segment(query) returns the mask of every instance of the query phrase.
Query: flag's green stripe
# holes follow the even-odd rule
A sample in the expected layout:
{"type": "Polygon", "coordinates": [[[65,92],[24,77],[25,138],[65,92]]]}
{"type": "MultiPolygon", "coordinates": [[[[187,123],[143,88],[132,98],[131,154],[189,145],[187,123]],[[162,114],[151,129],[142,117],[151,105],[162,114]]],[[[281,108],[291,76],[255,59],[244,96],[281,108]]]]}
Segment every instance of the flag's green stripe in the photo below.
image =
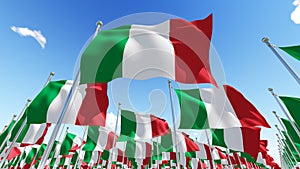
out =
{"type": "Polygon", "coordinates": [[[47,145],[43,143],[40,147],[38,151],[36,156],[36,160],[38,160],[36,164],[35,165],[36,169],[38,166],[40,161],[39,158],[41,158],[43,154],[46,149],[46,147],[47,145]]]}
{"type": "Polygon", "coordinates": [[[53,158],[54,154],[55,156],[55,151],[56,147],[59,143],[60,142],[55,140],[54,144],[53,144],[52,148],[48,157],[48,159],[51,158],[53,158]]]}
{"type": "Polygon", "coordinates": [[[207,111],[205,105],[201,99],[199,90],[197,89],[193,89],[195,90],[184,90],[186,91],[179,90],[175,90],[178,96],[180,104],[180,108],[181,116],[179,129],[202,129],[209,128],[207,117],[207,111]]]}
{"type": "MultiPolygon", "coordinates": [[[[11,132],[11,136],[9,140],[11,143],[15,137],[20,129],[23,123],[26,118],[26,114],[24,113],[22,116],[17,122],[13,128],[11,132]]],[[[25,127],[24,129],[26,129],[26,124],[25,127]]]]}
{"type": "Polygon", "coordinates": [[[300,61],[300,46],[290,46],[288,47],[279,47],[279,48],[287,53],[299,61],[300,61]]]}
{"type": "Polygon", "coordinates": [[[162,136],[161,137],[161,143],[159,147],[160,149],[160,153],[165,152],[173,152],[173,145],[172,138],[172,134],[170,133],[172,133],[170,130],[169,134],[162,136]]]}
{"type": "MultiPolygon", "coordinates": [[[[185,152],[185,156],[191,158],[196,158],[196,152],[185,152]]],[[[204,149],[203,151],[205,151],[204,149]]]]}
{"type": "Polygon", "coordinates": [[[135,158],[136,146],[135,142],[133,141],[129,141],[131,140],[127,141],[126,146],[125,155],[130,158],[135,158]]]}
{"type": "Polygon", "coordinates": [[[83,161],[88,164],[90,161],[92,157],[93,151],[85,151],[85,153],[83,161]]]}
{"type": "Polygon", "coordinates": [[[101,156],[102,161],[103,160],[106,160],[106,162],[109,158],[110,152],[108,150],[104,150],[101,156]]]}
{"type": "MultiPolygon", "coordinates": [[[[300,138],[294,129],[290,121],[286,119],[282,118],[281,119],[288,132],[289,136],[291,136],[291,138],[292,138],[294,142],[300,143],[300,138]]],[[[296,123],[294,123],[298,130],[300,129],[298,128],[296,123]]]]}
{"type": "Polygon", "coordinates": [[[59,166],[63,166],[65,163],[65,159],[67,158],[60,158],[59,166]]]}
{"type": "Polygon", "coordinates": [[[28,107],[26,110],[27,116],[27,123],[46,123],[47,119],[47,112],[50,105],[55,98],[56,98],[64,84],[66,83],[66,80],[63,80],[59,81],[55,81],[49,82],[45,88],[39,93],[28,107]]]}
{"type": "Polygon", "coordinates": [[[78,152],[76,151],[74,155],[73,155],[70,163],[71,165],[75,165],[77,161],[78,156],[78,152]]]}
{"type": "Polygon", "coordinates": [[[221,146],[227,148],[224,138],[224,130],[222,129],[213,129],[212,131],[211,129],[212,135],[212,145],[221,146]]]}
{"type": "Polygon", "coordinates": [[[279,96],[279,97],[285,105],[293,118],[297,124],[299,127],[300,125],[300,112],[299,114],[300,106],[300,100],[299,98],[291,97],[279,96]]]}
{"type": "MultiPolygon", "coordinates": [[[[0,139],[0,143],[2,144],[7,136],[9,132],[10,132],[13,127],[14,123],[15,125],[16,120],[13,120],[5,130],[2,134],[1,132],[0,139]]],[[[2,152],[1,150],[0,154],[2,152]]]]}
{"type": "Polygon", "coordinates": [[[100,135],[99,128],[99,126],[89,126],[88,129],[88,133],[86,143],[83,148],[84,151],[93,151],[95,148],[97,144],[99,135],[100,135]]]}
{"type": "Polygon", "coordinates": [[[97,36],[92,40],[85,50],[82,55],[80,66],[80,83],[84,84],[88,83],[99,82],[108,82],[115,78],[122,77],[122,63],[125,46],[129,38],[130,25],[127,26],[124,26],[112,29],[99,32],[97,36]]]}
{"type": "Polygon", "coordinates": [[[72,148],[73,141],[76,136],[76,135],[69,133],[68,132],[62,144],[60,151],[60,155],[67,155],[69,154],[69,150],[72,148]]]}
{"type": "Polygon", "coordinates": [[[121,116],[121,135],[125,135],[132,138],[135,138],[136,132],[136,117],[134,113],[129,111],[123,110],[122,109],[121,116]]]}
{"type": "Polygon", "coordinates": [[[25,160],[26,165],[27,164],[31,164],[32,161],[37,151],[37,148],[32,148],[30,152],[28,154],[25,160]]]}

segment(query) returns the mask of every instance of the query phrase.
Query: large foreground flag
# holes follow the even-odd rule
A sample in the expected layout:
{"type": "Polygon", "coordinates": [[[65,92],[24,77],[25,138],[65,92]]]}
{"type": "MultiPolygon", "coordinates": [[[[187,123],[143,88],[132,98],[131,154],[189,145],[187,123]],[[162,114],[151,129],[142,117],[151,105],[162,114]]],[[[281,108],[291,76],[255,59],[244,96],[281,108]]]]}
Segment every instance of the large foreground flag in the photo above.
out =
{"type": "Polygon", "coordinates": [[[121,115],[121,135],[124,135],[133,138],[137,140],[142,139],[149,139],[167,134],[169,133],[169,127],[167,122],[163,119],[157,117],[151,114],[140,113],[136,113],[124,110],[122,110],[121,115]]]}
{"type": "Polygon", "coordinates": [[[293,118],[295,122],[296,122],[299,127],[300,125],[300,112],[299,114],[300,106],[300,98],[284,96],[279,96],[279,97],[283,103],[284,103],[290,114],[293,118]]]}
{"type": "Polygon", "coordinates": [[[212,31],[212,14],[203,20],[198,20],[191,22],[180,19],[172,19],[156,25],[128,25],[119,27],[109,30],[101,31],[90,43],[85,50],[82,55],[80,66],[80,83],[85,84],[98,82],[105,83],[119,77],[143,80],[156,77],[163,77],[184,83],[211,83],[216,84],[210,70],[209,56],[210,42],[212,31]]]}
{"type": "Polygon", "coordinates": [[[260,143],[260,128],[253,127],[251,128],[244,127],[238,128],[239,127],[235,128],[217,129],[211,130],[212,134],[212,144],[217,146],[221,146],[236,151],[245,152],[249,154],[254,158],[256,159],[257,155],[259,151],[260,143]]]}
{"type": "Polygon", "coordinates": [[[223,88],[204,88],[188,90],[175,90],[178,96],[180,104],[180,108],[181,116],[179,129],[195,129],[218,128],[245,127],[261,126],[270,127],[266,120],[254,106],[238,91],[232,87],[224,84],[223,88]]]}
{"type": "MultiPolygon", "coordinates": [[[[79,125],[83,125],[106,126],[106,112],[108,105],[107,84],[99,84],[86,84],[78,86],[74,95],[70,103],[63,120],[63,123],[79,125]]],[[[73,82],[68,80],[63,80],[59,81],[53,81],[49,82],[47,86],[38,94],[26,110],[28,121],[28,123],[55,123],[57,122],[68,95],[71,89],[73,82]]]]}
{"type": "Polygon", "coordinates": [[[279,48],[287,53],[299,61],[300,61],[300,46],[298,45],[299,46],[294,46],[280,47],[279,48]]]}

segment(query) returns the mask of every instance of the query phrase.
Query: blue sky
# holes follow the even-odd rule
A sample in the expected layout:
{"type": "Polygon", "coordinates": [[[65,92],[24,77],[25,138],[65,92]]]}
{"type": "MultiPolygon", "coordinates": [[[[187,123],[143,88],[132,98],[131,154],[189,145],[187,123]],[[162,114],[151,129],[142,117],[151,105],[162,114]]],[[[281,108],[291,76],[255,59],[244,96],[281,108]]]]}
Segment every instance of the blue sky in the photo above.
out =
{"type": "MultiPolygon", "coordinates": [[[[142,1],[138,0],[122,1],[82,1],[62,2],[57,0],[45,2],[35,1],[0,1],[0,76],[1,80],[0,87],[0,129],[9,122],[13,114],[18,114],[24,106],[27,98],[33,98],[41,89],[51,71],[56,73],[54,79],[72,79],[75,64],[80,51],[95,29],[95,21],[100,20],[105,24],[124,16],[131,14],[143,12],[160,12],[178,16],[188,20],[202,19],[212,13],[214,17],[212,44],[222,63],[225,74],[225,81],[239,90],[260,110],[272,127],[277,122],[271,111],[276,110],[281,117],[283,114],[273,98],[267,90],[268,86],[274,88],[275,92],[282,95],[299,96],[299,86],[289,74],[273,54],[260,40],[265,36],[270,37],[271,42],[279,46],[300,44],[300,25],[295,24],[290,17],[291,13],[296,9],[297,1],[278,1],[274,2],[254,0],[245,2],[229,0],[225,1],[194,0],[186,1],[175,0],[171,1],[142,1]],[[33,30],[40,31],[46,40],[44,48],[32,37],[22,37],[10,28],[14,26],[26,28],[33,30]]],[[[267,129],[262,131],[262,138],[269,140],[270,153],[279,162],[275,133],[275,129],[267,129]]],[[[300,63],[281,52],[290,65],[299,73],[300,63]]],[[[141,106],[140,109],[146,109],[149,103],[146,98],[145,107],[141,106]]]]}

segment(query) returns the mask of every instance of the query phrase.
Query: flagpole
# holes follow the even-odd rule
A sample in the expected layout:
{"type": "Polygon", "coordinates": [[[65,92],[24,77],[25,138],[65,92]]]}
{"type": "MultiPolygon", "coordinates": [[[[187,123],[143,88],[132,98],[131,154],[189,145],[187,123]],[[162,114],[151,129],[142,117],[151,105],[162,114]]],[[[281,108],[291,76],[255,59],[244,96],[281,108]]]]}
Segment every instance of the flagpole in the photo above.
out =
{"type": "Polygon", "coordinates": [[[272,88],[267,89],[269,90],[274,97],[276,101],[279,105],[282,110],[288,119],[291,123],[292,126],[300,138],[300,132],[296,126],[293,121],[294,121],[290,116],[288,112],[283,106],[277,96],[277,94],[275,94],[272,88]]]}
{"type": "MultiPolygon", "coordinates": [[[[156,144],[157,158],[157,169],[159,169],[159,152],[158,141],[158,137],[156,138],[157,144],[156,144]]],[[[152,165],[152,160],[151,163],[152,165]]]]}
{"type": "Polygon", "coordinates": [[[229,153],[229,149],[227,147],[226,150],[226,155],[228,156],[228,160],[230,168],[233,169],[233,167],[230,157],[229,153]]]}
{"type": "Polygon", "coordinates": [[[212,163],[213,167],[212,165],[213,169],[217,168],[215,166],[213,154],[211,149],[212,145],[211,146],[210,140],[208,135],[208,131],[207,130],[209,129],[205,129],[205,133],[207,138],[207,142],[208,142],[210,152],[212,159],[212,163]]]}
{"type": "Polygon", "coordinates": [[[171,80],[168,80],[169,87],[169,91],[170,101],[172,114],[173,126],[173,139],[175,143],[176,161],[177,161],[176,163],[178,168],[180,168],[179,161],[180,160],[178,156],[179,155],[178,152],[177,143],[177,139],[176,135],[177,135],[176,131],[175,116],[174,108],[173,103],[172,91],[172,87],[171,80]]]}
{"type": "Polygon", "coordinates": [[[287,63],[282,57],[275,49],[271,43],[270,43],[268,38],[266,37],[265,36],[262,40],[262,42],[264,42],[272,51],[275,55],[285,67],[293,77],[298,83],[299,85],[300,83],[300,79],[297,75],[287,63]]]}
{"type": "MultiPolygon", "coordinates": [[[[83,141],[87,139],[88,128],[89,127],[85,126],[85,130],[83,135],[83,139],[79,150],[77,158],[75,163],[74,168],[76,168],[76,167],[79,162],[80,158],[79,157],[80,152],[81,153],[83,146],[82,144],[85,142],[83,141]]],[[[81,167],[80,165],[79,167],[81,167]]]]}
{"type": "MultiPolygon", "coordinates": [[[[280,139],[279,135],[277,133],[276,135],[278,138],[278,142],[281,147],[283,147],[283,145],[285,141],[280,139]]],[[[295,162],[297,162],[296,158],[295,157],[295,156],[291,150],[289,146],[286,146],[288,150],[291,154],[292,157],[295,162]]],[[[289,155],[288,157],[290,158],[289,155]]],[[[292,163],[292,158],[291,161],[292,163]]],[[[292,165],[293,167],[293,162],[292,165]]]]}
{"type": "MultiPolygon", "coordinates": [[[[273,111],[274,114],[278,120],[281,126],[286,133],[288,137],[289,140],[291,141],[292,145],[295,149],[300,159],[300,154],[295,144],[294,143],[293,139],[291,138],[287,130],[283,124],[279,117],[276,113],[277,112],[273,111]]],[[[279,130],[277,131],[280,131],[277,125],[274,126],[279,130]]]]}
{"type": "MultiPolygon", "coordinates": [[[[286,146],[290,152],[294,160],[297,161],[295,156],[291,150],[289,146],[284,139],[285,138],[284,137],[280,131],[279,132],[280,135],[283,139],[282,141],[277,133],[276,136],[277,136],[280,143],[282,142],[286,144],[286,146]]],[[[281,143],[281,145],[282,145],[282,144],[281,143]]]]}

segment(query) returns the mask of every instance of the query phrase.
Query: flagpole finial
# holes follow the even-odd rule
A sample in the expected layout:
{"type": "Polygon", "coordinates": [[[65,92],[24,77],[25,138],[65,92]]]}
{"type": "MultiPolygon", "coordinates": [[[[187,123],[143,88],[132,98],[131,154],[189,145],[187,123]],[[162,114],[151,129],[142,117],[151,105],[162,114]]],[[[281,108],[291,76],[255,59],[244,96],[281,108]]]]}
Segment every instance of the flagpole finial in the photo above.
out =
{"type": "Polygon", "coordinates": [[[50,76],[54,76],[56,74],[54,72],[50,72],[50,76]]]}
{"type": "Polygon", "coordinates": [[[13,118],[17,117],[17,115],[13,115],[13,118]]]}
{"type": "Polygon", "coordinates": [[[269,38],[268,37],[264,37],[263,39],[262,37],[262,41],[263,43],[267,43],[269,40],[269,38]]]}
{"type": "Polygon", "coordinates": [[[102,27],[103,26],[103,22],[101,21],[97,21],[96,24],[97,26],[102,27]]]}
{"type": "Polygon", "coordinates": [[[273,111],[271,112],[277,116],[276,111],[273,111]]]}
{"type": "Polygon", "coordinates": [[[27,101],[28,103],[32,101],[31,99],[27,99],[27,101]]]}
{"type": "Polygon", "coordinates": [[[5,125],[4,128],[8,127],[9,126],[5,125]]]}
{"type": "Polygon", "coordinates": [[[273,90],[273,88],[268,88],[268,91],[272,92],[273,90]]]}
{"type": "Polygon", "coordinates": [[[276,124],[275,123],[275,127],[278,128],[278,125],[276,124]]]}

